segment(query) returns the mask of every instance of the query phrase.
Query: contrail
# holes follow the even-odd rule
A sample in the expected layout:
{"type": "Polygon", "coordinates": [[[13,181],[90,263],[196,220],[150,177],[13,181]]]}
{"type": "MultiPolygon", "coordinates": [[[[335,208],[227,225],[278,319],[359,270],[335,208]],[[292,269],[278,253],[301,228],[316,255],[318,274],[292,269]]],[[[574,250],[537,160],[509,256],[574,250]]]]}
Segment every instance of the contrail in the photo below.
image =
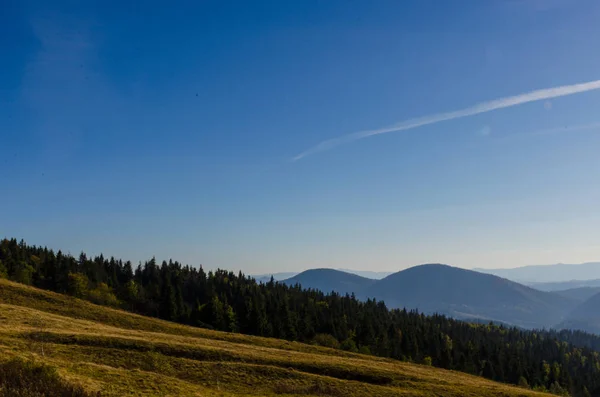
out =
{"type": "Polygon", "coordinates": [[[385,128],[361,131],[336,138],[326,140],[292,158],[292,161],[297,161],[309,155],[322,151],[327,150],[342,144],[375,135],[398,131],[402,131],[450,120],[471,116],[496,110],[532,102],[560,97],[593,90],[600,89],[600,80],[582,83],[537,90],[526,93],[485,102],[463,109],[454,111],[436,114],[414,119],[407,120],[385,128]]]}

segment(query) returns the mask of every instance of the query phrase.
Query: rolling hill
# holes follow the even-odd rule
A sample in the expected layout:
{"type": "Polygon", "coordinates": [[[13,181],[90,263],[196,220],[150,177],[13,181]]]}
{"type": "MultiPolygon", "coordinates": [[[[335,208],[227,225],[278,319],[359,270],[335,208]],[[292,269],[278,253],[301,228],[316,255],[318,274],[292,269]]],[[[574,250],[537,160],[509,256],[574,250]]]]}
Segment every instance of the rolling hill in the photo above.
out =
{"type": "Polygon", "coordinates": [[[384,300],[389,307],[416,309],[429,313],[435,312],[462,319],[476,319],[502,322],[528,328],[550,327],[562,321],[569,311],[576,307],[577,301],[547,292],[543,292],[496,276],[439,264],[430,264],[413,267],[391,275],[379,281],[364,291],[363,295],[384,300]]]}
{"type": "Polygon", "coordinates": [[[282,282],[290,285],[299,284],[304,288],[318,289],[324,292],[353,293],[360,299],[374,298],[384,301],[389,308],[418,309],[427,313],[436,313],[445,314],[455,318],[483,322],[491,321],[528,328],[538,328],[551,327],[563,321],[571,310],[583,301],[579,297],[540,291],[496,276],[439,264],[431,264],[413,267],[393,274],[379,280],[375,280],[332,269],[316,269],[308,270],[282,282]]]}
{"type": "Polygon", "coordinates": [[[591,262],[579,264],[565,264],[539,265],[521,267],[505,269],[489,269],[477,268],[473,270],[498,276],[522,283],[540,283],[561,282],[573,280],[583,280],[600,279],[600,262],[591,262]]]}
{"type": "Polygon", "coordinates": [[[270,280],[272,276],[275,281],[281,281],[289,278],[294,276],[299,273],[295,272],[278,272],[280,273],[265,274],[255,275],[251,276],[258,282],[262,282],[265,283],[270,281],[270,280]]]}
{"type": "Polygon", "coordinates": [[[575,308],[557,328],[568,329],[575,329],[597,334],[600,334],[600,293],[597,293],[585,301],[575,308]]]}
{"type": "Polygon", "coordinates": [[[0,279],[0,389],[10,395],[63,395],[87,397],[96,396],[270,396],[274,395],[291,396],[489,396],[522,397],[547,395],[457,372],[288,341],[207,330],[181,325],[96,305],[85,301],[0,279]],[[31,393],[36,388],[44,393],[31,393]]]}
{"type": "Polygon", "coordinates": [[[574,288],[562,290],[554,291],[557,294],[565,297],[583,302],[587,300],[596,294],[600,293],[600,287],[580,287],[578,288],[574,288]]]}
{"type": "Polygon", "coordinates": [[[369,287],[377,283],[377,280],[367,278],[338,270],[322,268],[324,269],[313,269],[305,271],[295,276],[282,281],[288,285],[300,284],[304,288],[308,288],[320,290],[327,293],[333,291],[342,294],[350,294],[355,293],[358,297],[369,287]]]}
{"type": "Polygon", "coordinates": [[[393,273],[394,272],[380,271],[373,271],[357,270],[341,268],[339,269],[335,269],[345,272],[355,274],[362,277],[379,280],[384,278],[393,273]]]}
{"type": "Polygon", "coordinates": [[[538,283],[526,283],[526,285],[539,290],[551,292],[549,291],[562,291],[572,289],[580,288],[589,287],[593,288],[600,287],[600,279],[592,279],[590,280],[574,280],[558,282],[538,283]]]}
{"type": "MultiPolygon", "coordinates": [[[[302,272],[278,272],[280,273],[264,274],[257,275],[251,276],[256,279],[257,282],[269,282],[272,276],[275,281],[282,281],[294,277],[302,272]]],[[[390,272],[384,272],[368,271],[360,270],[346,269],[340,268],[342,269],[332,269],[339,271],[356,275],[366,278],[379,280],[393,273],[390,272]]]]}

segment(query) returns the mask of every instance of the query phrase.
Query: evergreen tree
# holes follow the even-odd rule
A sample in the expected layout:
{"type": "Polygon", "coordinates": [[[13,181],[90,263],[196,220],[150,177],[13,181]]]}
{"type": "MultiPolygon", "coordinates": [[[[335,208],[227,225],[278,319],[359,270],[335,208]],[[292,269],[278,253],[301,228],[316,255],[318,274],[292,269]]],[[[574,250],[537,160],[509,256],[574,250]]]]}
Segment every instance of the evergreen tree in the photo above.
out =
{"type": "Polygon", "coordinates": [[[200,267],[183,266],[175,261],[164,262],[158,267],[155,258],[139,264],[134,271],[131,263],[111,258],[107,260],[101,255],[91,258],[83,253],[76,259],[59,251],[55,253],[44,247],[28,246],[22,241],[0,239],[0,277],[89,300],[95,303],[119,307],[145,315],[218,330],[289,339],[309,343],[319,340],[335,348],[427,364],[462,371],[491,379],[566,395],[568,391],[574,397],[600,395],[600,337],[579,331],[525,330],[493,325],[471,324],[438,315],[427,316],[417,311],[389,310],[384,303],[373,300],[360,301],[353,295],[346,296],[289,286],[271,280],[263,285],[244,275],[220,270],[206,272],[200,267]]]}

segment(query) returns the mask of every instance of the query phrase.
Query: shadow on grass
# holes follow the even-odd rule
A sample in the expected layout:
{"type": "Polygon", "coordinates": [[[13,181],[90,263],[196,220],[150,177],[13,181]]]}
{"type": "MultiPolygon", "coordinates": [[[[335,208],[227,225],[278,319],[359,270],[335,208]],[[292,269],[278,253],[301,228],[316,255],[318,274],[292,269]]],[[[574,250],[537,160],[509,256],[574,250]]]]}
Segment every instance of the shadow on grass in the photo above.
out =
{"type": "Polygon", "coordinates": [[[158,353],[167,356],[209,362],[240,362],[271,365],[278,367],[290,368],[307,373],[331,377],[339,379],[357,381],[375,385],[391,385],[395,379],[385,374],[332,364],[326,365],[315,363],[274,360],[265,359],[260,357],[241,357],[231,352],[217,350],[201,349],[179,345],[171,345],[160,343],[152,343],[138,340],[109,337],[82,335],[68,335],[45,332],[32,332],[21,335],[25,339],[65,345],[94,346],[92,347],[117,349],[125,351],[150,352],[158,353]]]}
{"type": "Polygon", "coordinates": [[[98,397],[101,393],[89,393],[79,386],[70,384],[61,378],[54,367],[47,365],[15,358],[0,364],[0,397],[98,397]]]}

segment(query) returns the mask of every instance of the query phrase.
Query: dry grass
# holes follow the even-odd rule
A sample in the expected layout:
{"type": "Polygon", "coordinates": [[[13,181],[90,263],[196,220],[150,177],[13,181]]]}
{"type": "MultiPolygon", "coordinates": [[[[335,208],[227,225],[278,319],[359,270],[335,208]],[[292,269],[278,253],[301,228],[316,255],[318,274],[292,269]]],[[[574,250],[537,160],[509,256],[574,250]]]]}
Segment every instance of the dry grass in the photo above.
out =
{"type": "Polygon", "coordinates": [[[147,396],[263,396],[270,395],[293,396],[508,396],[540,396],[544,394],[496,383],[461,373],[303,344],[267,338],[253,337],[187,327],[99,306],[80,300],[0,280],[0,361],[6,361],[14,357],[33,359],[56,368],[63,379],[92,393],[99,392],[104,396],[142,395],[147,396]]]}

